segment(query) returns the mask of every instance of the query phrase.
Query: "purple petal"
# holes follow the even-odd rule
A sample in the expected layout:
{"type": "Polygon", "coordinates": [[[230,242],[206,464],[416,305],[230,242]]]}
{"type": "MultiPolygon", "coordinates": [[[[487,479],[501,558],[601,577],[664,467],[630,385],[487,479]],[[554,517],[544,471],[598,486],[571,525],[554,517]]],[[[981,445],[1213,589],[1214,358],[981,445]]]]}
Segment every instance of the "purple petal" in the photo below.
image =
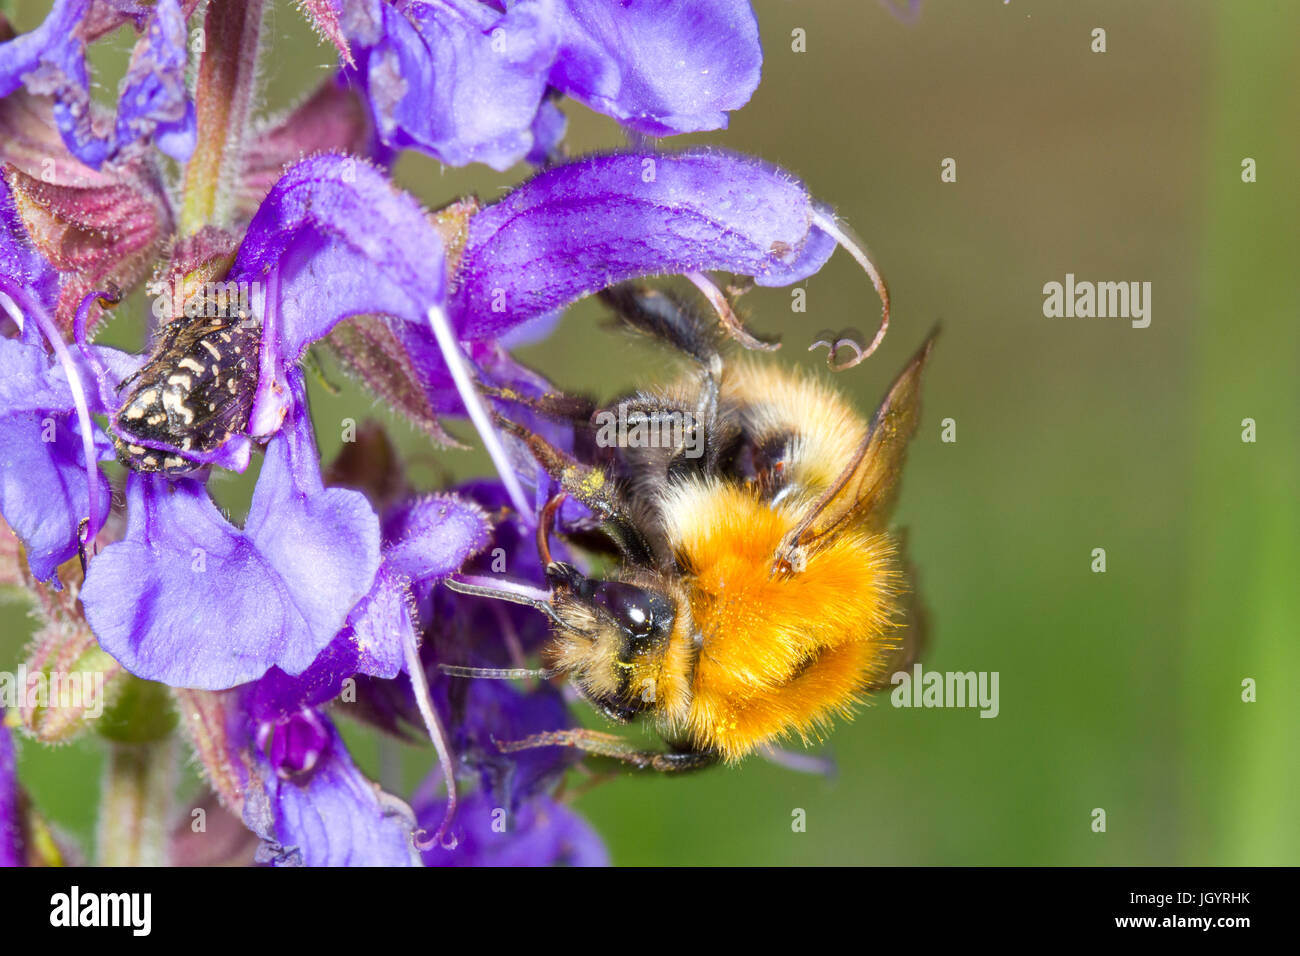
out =
{"type": "Polygon", "coordinates": [[[406,503],[384,519],[385,542],[384,562],[396,573],[416,582],[444,577],[457,571],[473,556],[486,547],[491,535],[491,525],[485,513],[476,505],[454,495],[444,494],[425,497],[406,503]]]}
{"type": "MultiPolygon", "coordinates": [[[[453,851],[435,847],[423,853],[424,864],[433,866],[609,866],[608,853],[599,837],[587,822],[574,812],[549,798],[539,797],[512,813],[496,806],[481,792],[475,792],[462,800],[453,829],[458,841],[453,851]]],[[[435,825],[441,820],[442,806],[433,802],[420,810],[419,820],[435,825]]]]}
{"type": "Polygon", "coordinates": [[[59,276],[51,265],[33,246],[15,206],[9,186],[4,177],[0,177],[0,272],[9,276],[28,291],[48,311],[52,311],[59,292],[59,276]]]}
{"type": "Polygon", "coordinates": [[[485,547],[491,536],[491,523],[479,507],[453,495],[434,495],[403,504],[384,519],[383,565],[370,592],[349,618],[353,639],[361,655],[357,670],[376,677],[393,678],[403,669],[403,637],[413,639],[418,620],[411,588],[459,571],[470,558],[485,547]]]}
{"type": "MultiPolygon", "coordinates": [[[[55,576],[58,566],[78,554],[79,523],[87,517],[89,497],[83,450],[74,415],[41,416],[40,412],[0,416],[0,512],[23,544],[35,579],[47,582],[55,576]]],[[[100,489],[95,525],[101,526],[108,513],[111,490],[107,479],[101,472],[97,474],[100,489]]],[[[101,449],[110,458],[112,448],[105,443],[101,449]]]]}
{"type": "Polygon", "coordinates": [[[522,3],[503,13],[475,0],[433,0],[408,4],[402,11],[390,5],[384,8],[384,39],[369,53],[367,85],[381,135],[394,148],[416,147],[453,166],[481,161],[501,171],[528,155],[534,144],[532,128],[546,85],[546,73],[554,57],[555,39],[550,20],[540,4],[522,3]]]}
{"type": "Polygon", "coordinates": [[[532,748],[504,754],[497,744],[570,727],[572,723],[560,689],[545,683],[530,691],[521,691],[509,682],[487,679],[477,680],[437,675],[435,698],[446,699],[454,732],[454,749],[464,764],[478,771],[483,789],[499,805],[515,809],[539,793],[552,788],[566,770],[581,758],[579,751],[557,746],[532,748]]]}
{"type": "Polygon", "coordinates": [[[819,270],[834,247],[812,220],[821,209],[790,174],[750,158],[715,150],[694,150],[677,154],[624,154],[589,158],[545,171],[471,219],[468,239],[459,269],[451,311],[463,339],[491,338],[597,290],[636,276],[721,270],[752,276],[761,284],[789,284],[819,270]]]}
{"type": "Polygon", "coordinates": [[[386,679],[395,678],[404,668],[404,639],[413,638],[418,625],[418,617],[408,582],[395,574],[385,565],[381,565],[371,591],[353,611],[349,619],[349,628],[339,639],[348,641],[356,656],[353,672],[386,679]]]}
{"type": "Polygon", "coordinates": [[[186,86],[187,54],[186,22],[178,0],[157,0],[156,11],[149,24],[147,32],[137,43],[118,101],[115,149],[152,135],[161,151],[181,162],[187,161],[194,148],[197,132],[194,106],[186,86]]]}
{"type": "MultiPolygon", "coordinates": [[[[60,367],[52,365],[41,348],[10,339],[0,339],[0,512],[23,543],[33,575],[40,581],[52,580],[59,565],[78,554],[79,522],[87,517],[89,497],[84,453],[70,389],[60,367]]],[[[101,525],[108,512],[111,490],[106,477],[99,472],[96,523],[101,525]]],[[[113,457],[112,445],[95,426],[96,451],[102,459],[113,457]]]]}
{"type": "Polygon", "coordinates": [[[559,54],[550,74],[551,84],[588,106],[646,134],[657,136],[722,128],[727,125],[727,112],[745,106],[759,83],[762,57],[757,23],[748,0],[692,0],[680,4],[640,0],[614,4],[604,0],[559,0],[554,7],[556,28],[561,37],[559,54]]]}
{"type": "Polygon", "coordinates": [[[91,0],[57,0],[41,26],[0,46],[0,97],[8,96],[23,84],[32,94],[53,96],[55,122],[68,150],[89,166],[97,170],[112,149],[110,139],[98,126],[99,113],[90,96],[84,42],[78,29],[89,9],[91,0]]]}
{"type": "Polygon", "coordinates": [[[560,155],[560,148],[567,128],[567,117],[551,99],[544,99],[532,122],[533,146],[525,158],[529,163],[540,166],[550,163],[560,155]]]}
{"type": "Polygon", "coordinates": [[[285,719],[303,707],[314,707],[331,701],[340,693],[347,678],[358,672],[358,650],[346,629],[325,648],[311,665],[299,675],[292,676],[274,666],[259,680],[244,688],[244,706],[251,718],[257,721],[271,721],[285,719]]]}
{"type": "Polygon", "coordinates": [[[369,590],[379,563],[378,520],[360,493],[322,487],[308,420],[303,418],[271,441],[243,531],[227,524],[201,485],[189,479],[169,484],[158,478],[129,475],[127,485],[129,523],[125,539],[109,546],[91,562],[82,597],[87,617],[102,646],[134,674],[175,686],[219,689],[258,679],[274,664],[293,676],[307,669],[343,626],[349,611],[369,590]]]}
{"type": "Polygon", "coordinates": [[[415,199],[395,189],[378,170],[354,158],[328,154],[305,159],[290,169],[272,189],[251,222],[229,278],[259,281],[278,263],[281,271],[280,310],[278,335],[282,362],[295,363],[309,344],[325,336],[338,321],[351,315],[382,313],[423,324],[428,307],[443,303],[446,280],[442,241],[415,199]]]}
{"type": "Polygon", "coordinates": [[[86,81],[82,42],[77,36],[77,27],[90,6],[90,0],[57,0],[40,26],[0,45],[0,97],[8,96],[26,81],[36,80],[43,85],[53,81],[58,73],[73,74],[73,79],[85,88],[86,81]],[[43,71],[36,77],[31,76],[38,71],[43,71]]]}
{"type": "Polygon", "coordinates": [[[383,792],[357,769],[332,723],[318,717],[328,737],[325,741],[312,740],[310,745],[317,748],[311,770],[285,779],[264,753],[258,758],[263,793],[245,803],[245,821],[269,843],[259,853],[260,860],[280,865],[333,866],[420,866],[411,838],[415,822],[411,809],[403,802],[383,792]]]}
{"type": "Polygon", "coordinates": [[[23,865],[24,858],[21,821],[19,817],[19,797],[14,746],[8,729],[4,722],[4,709],[0,706],[0,867],[15,867],[23,865]]]}

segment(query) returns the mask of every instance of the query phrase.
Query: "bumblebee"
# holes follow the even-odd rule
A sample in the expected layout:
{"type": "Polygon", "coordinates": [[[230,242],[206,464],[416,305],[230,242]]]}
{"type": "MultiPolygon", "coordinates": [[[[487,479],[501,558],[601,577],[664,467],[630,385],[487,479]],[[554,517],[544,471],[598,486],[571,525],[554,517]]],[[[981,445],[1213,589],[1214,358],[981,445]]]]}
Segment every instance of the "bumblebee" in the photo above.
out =
{"type": "MultiPolygon", "coordinates": [[[[644,752],[615,736],[588,730],[564,730],[502,745],[505,750],[561,744],[659,771],[691,770],[720,761],[731,763],[791,736],[814,740],[915,653],[917,628],[901,541],[887,526],[908,442],[918,424],[921,375],[933,348],[933,334],[904,368],[870,421],[862,419],[833,387],[766,359],[725,360],[717,337],[693,311],[665,293],[625,284],[602,294],[626,323],[665,342],[694,361],[689,375],[666,387],[644,390],[602,409],[559,394],[531,401],[497,389],[490,394],[575,423],[582,451],[564,452],[536,433],[499,416],[499,427],[522,442],[562,489],[543,510],[538,542],[549,585],[549,599],[533,600],[477,582],[447,581],[457,591],[532,604],[551,618],[554,632],[543,654],[546,676],[563,676],[599,711],[619,723],[649,716],[669,749],[644,752]],[[591,536],[552,527],[565,495],[589,507],[614,558],[613,573],[593,579],[568,562],[552,560],[549,540],[553,530],[575,544],[591,536]],[[658,429],[674,439],[656,444],[592,442],[596,421],[622,420],[683,427],[658,429]]],[[[482,669],[444,667],[459,676],[511,676],[482,669]]]]}

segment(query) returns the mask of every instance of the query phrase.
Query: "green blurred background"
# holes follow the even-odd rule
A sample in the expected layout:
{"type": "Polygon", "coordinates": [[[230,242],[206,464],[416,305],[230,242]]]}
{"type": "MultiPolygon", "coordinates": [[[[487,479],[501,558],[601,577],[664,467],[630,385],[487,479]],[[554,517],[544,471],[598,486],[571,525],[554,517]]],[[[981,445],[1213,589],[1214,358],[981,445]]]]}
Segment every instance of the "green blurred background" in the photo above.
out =
{"type": "MultiPolygon", "coordinates": [[[[932,627],[927,669],[1000,672],[1001,712],[894,709],[883,695],[824,743],[839,767],[834,780],[791,772],[760,760],[679,779],[621,776],[578,800],[621,864],[1294,864],[1300,861],[1297,608],[1300,394],[1296,264],[1300,259],[1299,4],[1176,2],[926,2],[910,24],[876,2],[755,2],[765,44],[764,82],[725,132],[688,139],[757,154],[798,174],[869,242],[894,291],[894,326],[877,356],[836,379],[867,411],[936,321],[944,328],[926,383],[924,420],[906,469],[898,522],[908,528],[932,627]],[[1071,272],[1082,279],[1152,282],[1152,325],[1137,330],[1121,319],[1045,319],[1042,286],[1071,272]],[[1091,573],[1092,549],[1107,549],[1107,573],[1091,573]],[[940,420],[956,420],[957,442],[940,442],[940,420]],[[1242,158],[1257,161],[1258,182],[1242,183],[1242,158]],[[940,182],[943,158],[956,159],[957,182],[940,182]],[[1242,419],[1257,421],[1258,441],[1242,443],[1242,419]],[[1242,702],[1242,679],[1257,681],[1257,702],[1242,702]],[[1107,832],[1092,832],[1093,808],[1107,811],[1107,832]],[[1106,29],[1106,53],[1090,51],[1096,27],[1106,29]],[[806,31],[806,53],[791,50],[794,29],[806,31]],[[794,809],[806,810],[806,832],[792,832],[794,809]]],[[[560,385],[606,397],[662,373],[664,356],[603,327],[602,310],[587,302],[573,309],[552,338],[521,353],[560,385]]],[[[803,351],[823,327],[874,329],[878,300],[843,252],[807,284],[807,314],[791,313],[789,290],[758,290],[743,299],[755,331],[783,335],[782,360],[815,370],[824,354],[803,351]]],[[[25,742],[20,769],[38,804],[71,833],[90,837],[99,760],[93,740],[52,751],[25,742]]],[[[267,28],[279,43],[265,67],[271,106],[300,97],[324,77],[332,58],[289,3],[276,3],[267,28]]],[[[472,190],[488,200],[522,175],[443,169],[426,157],[403,157],[396,178],[433,207],[472,190]]],[[[315,388],[314,410],[324,456],[337,450],[342,418],[393,420],[350,384],[337,397],[315,388]]],[[[480,452],[432,452],[408,427],[394,431],[422,482],[485,473],[480,452]]],[[[398,767],[352,724],[345,730],[363,765],[410,789],[428,766],[428,751],[402,747],[398,767]]],[[[573,152],[621,143],[613,122],[566,103],[573,152]]],[[[20,602],[0,604],[0,668],[17,662],[29,629],[20,602]]],[[[222,501],[238,512],[250,486],[247,478],[221,484],[222,501]]],[[[109,76],[130,47],[125,33],[96,61],[109,76]]],[[[19,27],[39,22],[45,4],[18,5],[19,27]]],[[[138,335],[138,318],[122,317],[111,338],[138,335]]]]}

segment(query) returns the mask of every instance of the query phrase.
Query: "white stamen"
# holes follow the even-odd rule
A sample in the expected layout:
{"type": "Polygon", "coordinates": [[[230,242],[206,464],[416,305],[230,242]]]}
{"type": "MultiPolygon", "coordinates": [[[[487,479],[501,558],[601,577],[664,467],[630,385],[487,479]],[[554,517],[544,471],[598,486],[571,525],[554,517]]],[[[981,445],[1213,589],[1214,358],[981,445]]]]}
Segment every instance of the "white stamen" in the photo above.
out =
{"type": "Polygon", "coordinates": [[[419,653],[413,628],[404,628],[402,641],[408,674],[416,702],[430,738],[434,745],[445,780],[448,800],[443,820],[431,840],[426,841],[419,832],[414,837],[417,848],[422,850],[429,849],[436,843],[440,843],[451,824],[457,808],[457,792],[454,762],[446,732],[432,702],[428,684],[419,653]]]}
{"type": "Polygon", "coordinates": [[[429,322],[462,401],[492,460],[519,516],[531,527],[536,525],[536,515],[524,492],[482,398],[470,377],[464,356],[444,311],[439,306],[431,306],[427,312],[429,322]]]}

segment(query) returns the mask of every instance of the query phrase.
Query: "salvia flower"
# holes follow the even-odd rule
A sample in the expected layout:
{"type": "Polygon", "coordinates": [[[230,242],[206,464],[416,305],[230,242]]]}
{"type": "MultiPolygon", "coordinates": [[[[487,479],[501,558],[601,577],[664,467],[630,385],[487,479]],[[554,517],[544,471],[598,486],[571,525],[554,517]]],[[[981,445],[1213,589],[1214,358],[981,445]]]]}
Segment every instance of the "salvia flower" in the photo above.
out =
{"type": "Polygon", "coordinates": [[[762,57],[756,21],[747,0],[695,0],[691,3],[632,2],[612,7],[603,0],[523,0],[506,6],[472,0],[339,0],[315,21],[331,36],[343,35],[345,62],[354,60],[382,137],[393,147],[419,149],[452,166],[480,161],[501,170],[527,157],[536,161],[556,153],[564,124],[553,98],[564,94],[642,134],[661,136],[726,127],[727,113],[746,104],[758,83],[762,57]]]}
{"type": "MultiPolygon", "coordinates": [[[[250,135],[204,124],[210,103],[248,111],[253,69],[214,32],[196,74],[186,31],[195,0],[57,0],[42,25],[16,38],[0,23],[0,471],[0,507],[36,581],[59,587],[122,681],[171,693],[212,791],[260,842],[258,861],[278,865],[605,864],[599,836],[554,794],[579,753],[569,748],[502,746],[573,726],[564,691],[525,666],[549,638],[549,622],[530,608],[472,599],[441,585],[451,576],[487,578],[509,554],[508,578],[523,590],[546,587],[535,534],[556,483],[514,438],[497,433],[493,412],[524,424],[562,451],[573,451],[574,430],[529,406],[555,390],[510,355],[515,344],[545,336],[572,302],[631,278],[683,274],[703,292],[734,336],[753,346],[707,273],[725,270],[764,285],[791,285],[818,271],[839,244],[859,259],[889,303],[869,258],[829,210],[788,172],[718,148],[660,152],[643,139],[723,128],[756,89],[763,57],[749,2],[628,0],[302,0],[301,7],[339,51],[341,70],[296,108],[250,135]],[[434,492],[415,490],[381,432],[366,439],[367,462],[321,467],[303,367],[312,346],[325,341],[372,391],[436,441],[451,443],[439,418],[469,416],[495,463],[497,479],[434,492]],[[385,168],[405,148],[453,165],[534,163],[542,171],[488,204],[466,197],[432,214],[392,183],[385,168]],[[428,735],[438,758],[414,793],[386,793],[357,768],[334,721],[341,712],[406,737],[428,735]],[[568,159],[563,143],[566,97],[614,119],[631,137],[629,151],[568,159]],[[86,47],[128,22],[139,35],[112,109],[92,101],[86,47]],[[149,276],[151,343],[136,355],[93,342],[104,315],[149,276]],[[261,456],[248,515],[232,522],[210,493],[214,473],[248,469],[261,456]],[[183,195],[175,195],[163,156],[185,163],[183,195]],[[236,306],[206,289],[251,290],[236,306]],[[111,483],[102,464],[116,457],[128,467],[111,483]],[[66,569],[79,556],[85,581],[66,569]]],[[[0,729],[0,863],[16,857],[12,743],[0,729]]],[[[228,0],[204,16],[256,43],[261,0],[228,0]]],[[[581,503],[567,501],[561,519],[590,519],[581,503]]]]}
{"type": "Polygon", "coordinates": [[[160,150],[178,160],[187,159],[195,145],[195,112],[186,87],[187,43],[184,14],[179,0],[157,0],[147,18],[134,20],[143,31],[122,84],[116,117],[104,116],[90,97],[90,78],[86,60],[87,35],[92,29],[93,0],[58,0],[41,26],[0,46],[0,97],[6,97],[23,85],[30,93],[53,96],[55,121],[69,151],[95,170],[138,141],[152,137],[160,150]]]}
{"type": "Polygon", "coordinates": [[[0,706],[0,867],[21,866],[24,860],[22,829],[19,806],[19,796],[14,745],[4,719],[4,709],[0,706]]]}

